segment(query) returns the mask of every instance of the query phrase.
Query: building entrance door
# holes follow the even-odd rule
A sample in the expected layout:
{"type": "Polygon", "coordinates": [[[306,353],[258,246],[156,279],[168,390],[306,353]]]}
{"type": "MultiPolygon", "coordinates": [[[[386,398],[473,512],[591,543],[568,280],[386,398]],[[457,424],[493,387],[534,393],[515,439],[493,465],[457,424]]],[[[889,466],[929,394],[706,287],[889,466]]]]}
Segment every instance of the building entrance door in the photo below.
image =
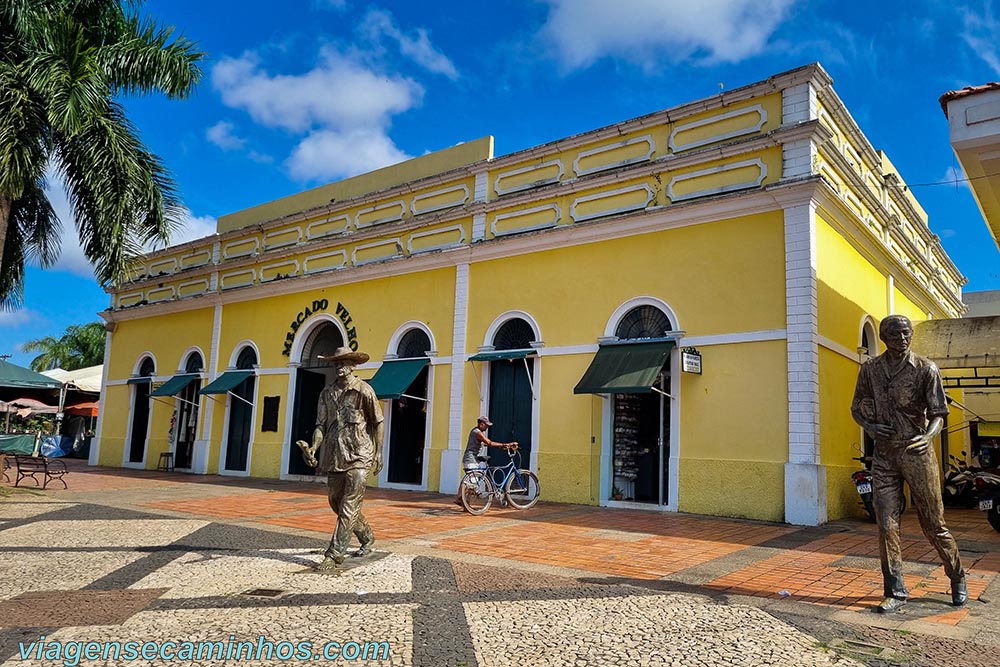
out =
{"type": "MultiPolygon", "coordinates": [[[[519,445],[520,467],[527,470],[530,466],[530,456],[532,448],[532,388],[531,384],[535,363],[533,359],[518,358],[509,360],[499,360],[490,362],[490,374],[489,417],[493,423],[488,432],[488,437],[492,440],[502,442],[518,441],[519,445]]],[[[489,447],[490,465],[506,465],[510,459],[502,449],[489,447]]]]}
{"type": "Polygon", "coordinates": [[[151,384],[147,382],[142,382],[134,385],[134,399],[132,417],[132,426],[129,450],[129,463],[140,463],[144,460],[150,408],[149,403],[149,396],[151,384]]]}
{"type": "Polygon", "coordinates": [[[305,464],[300,448],[294,444],[298,440],[303,440],[308,443],[312,443],[312,435],[316,425],[317,409],[318,400],[326,381],[325,374],[300,368],[296,372],[296,384],[292,423],[291,446],[289,450],[288,473],[296,475],[310,475],[315,474],[315,469],[305,464]]]}
{"type": "Polygon", "coordinates": [[[612,499],[664,505],[668,504],[669,430],[668,398],[656,390],[666,386],[668,376],[661,373],[653,386],[655,390],[648,393],[618,394],[614,395],[614,410],[612,472],[613,478],[612,499]]]}
{"type": "Polygon", "coordinates": [[[391,401],[391,409],[388,466],[388,482],[418,485],[422,483],[422,477],[427,415],[426,411],[427,401],[418,399],[427,397],[429,366],[425,366],[401,396],[391,401]]]}

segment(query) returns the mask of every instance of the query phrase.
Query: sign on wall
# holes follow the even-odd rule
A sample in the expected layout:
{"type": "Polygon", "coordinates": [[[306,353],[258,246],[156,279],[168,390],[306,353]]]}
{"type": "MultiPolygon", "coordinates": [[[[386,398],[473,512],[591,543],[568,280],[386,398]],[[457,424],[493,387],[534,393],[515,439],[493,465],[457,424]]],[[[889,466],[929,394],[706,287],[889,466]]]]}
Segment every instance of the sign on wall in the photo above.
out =
{"type": "Polygon", "coordinates": [[[696,348],[690,347],[682,350],[681,355],[682,371],[687,373],[702,374],[702,359],[701,354],[696,348]]]}

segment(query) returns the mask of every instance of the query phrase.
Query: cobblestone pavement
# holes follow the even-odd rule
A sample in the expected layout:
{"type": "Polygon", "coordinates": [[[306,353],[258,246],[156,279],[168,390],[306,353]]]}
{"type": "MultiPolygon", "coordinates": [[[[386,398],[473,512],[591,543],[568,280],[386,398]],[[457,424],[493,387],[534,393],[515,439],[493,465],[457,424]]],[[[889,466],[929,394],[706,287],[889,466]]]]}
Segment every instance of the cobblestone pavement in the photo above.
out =
{"type": "MultiPolygon", "coordinates": [[[[298,651],[288,663],[319,655],[328,640],[365,653],[354,664],[473,667],[499,665],[745,665],[994,666],[1000,638],[1000,621],[992,611],[1000,542],[977,513],[949,517],[971,570],[970,591],[976,600],[966,609],[951,609],[936,560],[911,533],[906,570],[915,597],[901,614],[885,617],[870,613],[880,588],[872,527],[848,521],[810,530],[758,522],[541,503],[529,512],[493,511],[479,518],[463,513],[440,494],[371,490],[364,507],[378,539],[375,555],[350,560],[342,577],[312,573],[334,525],[320,485],[73,467],[69,490],[25,491],[0,487],[0,663],[14,665],[72,664],[72,656],[55,657],[55,642],[219,642],[239,663],[281,664],[284,651],[298,651]],[[245,651],[263,641],[273,642],[270,659],[247,660],[245,651]],[[22,659],[19,644],[34,645],[22,659]]],[[[165,659],[135,659],[79,660],[80,664],[157,664],[165,659]]],[[[191,664],[223,664],[227,661],[202,657],[191,664]]]]}

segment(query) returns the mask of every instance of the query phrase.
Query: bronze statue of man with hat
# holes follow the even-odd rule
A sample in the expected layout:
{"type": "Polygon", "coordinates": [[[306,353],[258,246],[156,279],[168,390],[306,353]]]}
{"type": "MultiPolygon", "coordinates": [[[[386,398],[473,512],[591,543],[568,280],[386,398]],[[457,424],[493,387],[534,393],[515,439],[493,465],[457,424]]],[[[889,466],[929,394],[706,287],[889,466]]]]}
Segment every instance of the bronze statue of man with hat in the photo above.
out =
{"type": "Polygon", "coordinates": [[[900,540],[900,518],[904,508],[903,483],[908,484],[922,531],[938,553],[951,584],[952,604],[963,606],[968,598],[966,579],[956,542],[945,524],[938,466],[931,441],[941,432],[948,409],[940,373],[933,362],[910,351],[913,328],[909,319],[900,315],[888,315],[880,324],[879,335],[886,347],[885,353],[865,362],[861,367],[852,404],[852,416],[876,442],[872,464],[874,505],[879,532],[879,542],[885,597],[875,610],[881,613],[898,612],[909,596],[903,578],[900,540]]]}
{"type": "Polygon", "coordinates": [[[361,511],[361,507],[370,471],[377,474],[382,468],[383,416],[379,401],[370,385],[359,378],[353,372],[356,366],[369,360],[368,354],[341,347],[331,355],[318,357],[331,364],[335,377],[323,388],[318,401],[316,425],[311,445],[302,440],[297,441],[307,464],[328,475],[328,502],[337,517],[337,524],[323,561],[316,567],[318,571],[336,572],[344,560],[353,532],[361,544],[355,556],[363,556],[372,552],[374,541],[372,530],[361,511]],[[319,448],[320,453],[318,461],[315,454],[319,448]]]}

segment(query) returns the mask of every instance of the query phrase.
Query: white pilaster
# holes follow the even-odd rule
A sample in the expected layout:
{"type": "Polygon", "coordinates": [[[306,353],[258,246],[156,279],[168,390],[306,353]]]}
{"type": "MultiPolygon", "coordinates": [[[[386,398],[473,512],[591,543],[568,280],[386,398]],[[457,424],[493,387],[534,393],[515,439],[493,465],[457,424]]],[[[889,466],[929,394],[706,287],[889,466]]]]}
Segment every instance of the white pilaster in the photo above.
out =
{"type": "Polygon", "coordinates": [[[477,213],[473,215],[472,237],[472,241],[475,242],[484,240],[485,236],[486,222],[486,217],[485,213],[477,213]]]}
{"type": "Polygon", "coordinates": [[[448,448],[442,452],[439,488],[442,493],[457,493],[458,488],[465,424],[463,411],[466,337],[469,297],[469,264],[463,263],[456,266],[455,300],[453,330],[451,374],[451,397],[449,409],[449,429],[448,448]]]}
{"type": "Polygon", "coordinates": [[[809,138],[784,143],[782,147],[783,154],[782,179],[791,179],[808,176],[813,173],[813,167],[817,154],[816,144],[809,138]]]}
{"type": "Polygon", "coordinates": [[[810,202],[785,209],[786,312],[788,375],[789,437],[788,462],[785,467],[785,518],[788,523],[800,525],[819,525],[827,521],[826,470],[820,463],[819,430],[819,385],[818,308],[816,270],[817,265],[815,203],[810,202]]]}
{"type": "MultiPolygon", "coordinates": [[[[99,399],[98,421],[95,433],[91,440],[91,444],[88,455],[88,464],[92,466],[98,465],[105,410],[106,393],[102,393],[99,399]]],[[[106,331],[106,340],[103,359],[103,364],[101,385],[102,389],[108,387],[108,373],[110,365],[110,358],[112,343],[112,331],[106,331]]]]}
{"type": "Polygon", "coordinates": [[[818,118],[818,107],[816,90],[811,83],[807,82],[799,85],[784,89],[782,93],[782,126],[812,120],[818,118]]]}
{"type": "MultiPolygon", "coordinates": [[[[207,474],[208,470],[209,456],[213,419],[218,403],[209,397],[201,397],[200,402],[202,409],[198,411],[202,415],[201,424],[201,437],[195,441],[192,454],[191,470],[195,473],[202,474],[207,474]]],[[[214,311],[211,344],[209,361],[206,365],[207,383],[214,381],[218,376],[220,342],[222,319],[222,304],[216,304],[214,311]]]]}
{"type": "Polygon", "coordinates": [[[487,201],[488,191],[488,173],[486,170],[475,173],[474,196],[474,202],[483,202],[487,201]]]}

